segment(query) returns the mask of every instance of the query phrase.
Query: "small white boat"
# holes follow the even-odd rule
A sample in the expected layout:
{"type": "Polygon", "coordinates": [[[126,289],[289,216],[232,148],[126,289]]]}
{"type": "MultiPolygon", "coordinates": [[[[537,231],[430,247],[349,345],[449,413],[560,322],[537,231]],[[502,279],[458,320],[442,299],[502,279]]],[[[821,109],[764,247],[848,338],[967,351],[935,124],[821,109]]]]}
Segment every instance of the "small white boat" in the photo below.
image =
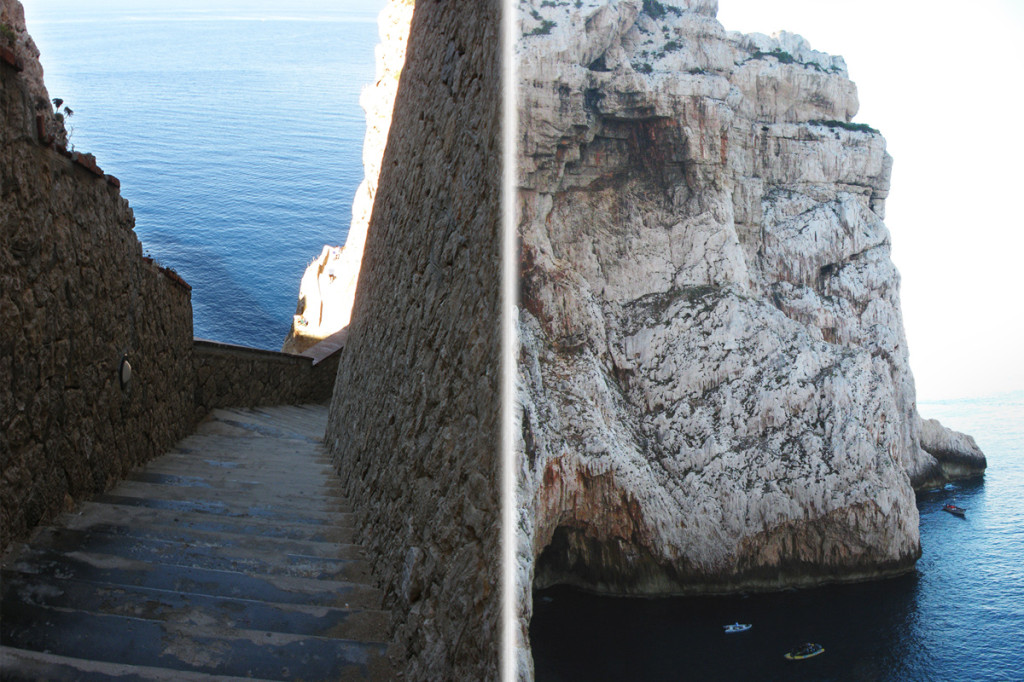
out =
{"type": "Polygon", "coordinates": [[[743,632],[749,630],[752,626],[752,624],[742,624],[736,621],[736,623],[723,626],[725,633],[734,633],[743,632]]]}

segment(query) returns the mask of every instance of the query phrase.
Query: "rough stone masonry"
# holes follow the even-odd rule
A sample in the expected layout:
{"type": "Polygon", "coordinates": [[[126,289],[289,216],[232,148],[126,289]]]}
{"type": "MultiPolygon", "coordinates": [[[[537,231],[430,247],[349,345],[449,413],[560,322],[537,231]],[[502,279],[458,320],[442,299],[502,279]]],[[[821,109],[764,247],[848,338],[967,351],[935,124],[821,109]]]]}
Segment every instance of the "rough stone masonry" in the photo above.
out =
{"type": "Polygon", "coordinates": [[[64,151],[41,75],[37,50],[25,30],[22,7],[16,0],[4,0],[0,19],[15,37],[12,48],[20,64],[0,63],[0,395],[0,499],[0,547],[84,495],[104,489],[137,464],[157,454],[188,432],[193,424],[192,314],[189,287],[142,257],[141,246],[133,230],[134,217],[116,182],[84,158],[82,164],[64,151]],[[134,370],[129,387],[120,386],[119,365],[126,354],[134,370]]]}
{"type": "Polygon", "coordinates": [[[394,618],[392,629],[407,680],[497,680],[500,631],[499,471],[500,467],[500,222],[501,134],[500,1],[465,1],[444,3],[417,2],[367,238],[345,353],[341,359],[326,439],[355,507],[361,510],[361,531],[394,618]]]}
{"type": "Polygon", "coordinates": [[[314,366],[311,359],[194,341],[190,287],[173,272],[146,259],[134,231],[134,215],[115,178],[104,174],[90,155],[71,155],[66,148],[66,132],[51,106],[35,44],[27,32],[22,5],[16,0],[0,1],[0,245],[0,550],[76,501],[106,489],[139,464],[164,451],[184,435],[213,407],[324,401],[330,396],[335,358],[314,366]],[[125,356],[133,369],[130,383],[122,388],[119,369],[125,356]]]}

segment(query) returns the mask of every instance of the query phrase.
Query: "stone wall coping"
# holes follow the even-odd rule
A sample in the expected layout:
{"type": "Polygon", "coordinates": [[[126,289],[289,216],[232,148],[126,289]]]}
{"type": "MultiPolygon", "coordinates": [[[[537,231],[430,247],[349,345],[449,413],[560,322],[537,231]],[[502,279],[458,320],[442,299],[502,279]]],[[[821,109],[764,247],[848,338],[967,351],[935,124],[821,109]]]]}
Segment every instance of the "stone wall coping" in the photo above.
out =
{"type": "Polygon", "coordinates": [[[341,351],[344,347],[348,332],[348,328],[346,327],[323,339],[301,353],[302,356],[312,358],[314,367],[330,357],[341,351]]]}
{"type": "Polygon", "coordinates": [[[194,351],[207,354],[222,355],[244,358],[275,361],[293,364],[314,364],[312,357],[255,348],[197,338],[193,338],[194,351]]]}

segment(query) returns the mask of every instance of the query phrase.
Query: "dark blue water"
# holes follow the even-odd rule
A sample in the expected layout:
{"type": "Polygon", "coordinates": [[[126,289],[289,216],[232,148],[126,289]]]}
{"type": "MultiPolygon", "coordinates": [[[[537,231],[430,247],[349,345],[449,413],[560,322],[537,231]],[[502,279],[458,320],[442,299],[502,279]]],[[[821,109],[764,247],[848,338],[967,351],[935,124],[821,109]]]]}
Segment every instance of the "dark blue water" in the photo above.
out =
{"type": "Polygon", "coordinates": [[[361,153],[365,122],[358,100],[361,89],[373,81],[377,15],[385,1],[284,3],[272,11],[243,7],[220,11],[215,0],[203,11],[153,7],[130,10],[26,0],[27,27],[41,49],[49,95],[62,98],[74,110],[72,142],[77,150],[95,154],[100,167],[122,180],[122,194],[134,208],[137,233],[146,252],[181,274],[193,287],[195,336],[277,350],[288,331],[303,270],[326,243],[343,244],[348,231],[352,198],[362,177],[361,153]]]}
{"type": "Polygon", "coordinates": [[[991,399],[920,404],[921,414],[973,435],[988,457],[989,468],[984,478],[946,490],[918,495],[923,552],[915,573],[891,580],[771,594],[712,598],[633,599],[603,598],[558,588],[536,594],[531,639],[538,680],[908,680],[1024,680],[1024,391],[991,399]],[[781,657],[790,647],[807,640],[821,643],[827,651],[819,657],[790,663],[781,657]],[[952,499],[969,510],[964,520],[941,511],[942,504],[952,499]],[[754,623],[750,632],[726,635],[721,626],[736,621],[754,623]]]}

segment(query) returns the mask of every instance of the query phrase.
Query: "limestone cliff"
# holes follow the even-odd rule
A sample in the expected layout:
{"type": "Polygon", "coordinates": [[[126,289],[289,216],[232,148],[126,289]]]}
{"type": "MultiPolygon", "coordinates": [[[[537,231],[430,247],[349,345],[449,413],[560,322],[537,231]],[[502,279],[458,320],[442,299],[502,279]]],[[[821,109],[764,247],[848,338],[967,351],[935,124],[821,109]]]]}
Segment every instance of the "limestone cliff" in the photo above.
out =
{"type": "Polygon", "coordinates": [[[944,479],[942,460],[955,462],[954,476],[982,471],[985,459],[974,445],[934,424],[924,449],[900,311],[898,274],[890,260],[890,235],[883,221],[892,163],[879,132],[851,121],[859,105],[843,59],[815,51],[801,36],[728,33],[716,20],[717,1],[586,0],[564,3],[521,0],[519,46],[519,227],[521,239],[520,390],[522,404],[519,553],[524,622],[529,618],[529,587],[564,582],[613,593],[664,594],[766,588],[877,576],[908,570],[921,552],[913,487],[944,479]]]}
{"type": "Polygon", "coordinates": [[[360,102],[366,115],[367,126],[363,149],[364,178],[353,197],[352,218],[344,247],[325,246],[320,256],[309,264],[300,282],[299,300],[290,331],[282,347],[285,352],[299,353],[337,332],[349,324],[384,151],[387,141],[399,79],[404,63],[413,5],[412,0],[391,0],[379,16],[379,33],[381,41],[376,48],[376,82],[362,91],[360,102]]]}
{"type": "Polygon", "coordinates": [[[298,304],[293,319],[291,329],[282,347],[283,352],[300,354],[340,330],[348,324],[350,309],[344,310],[334,304],[348,288],[349,280],[341,266],[345,248],[325,245],[320,255],[308,265],[300,281],[298,304]]]}

